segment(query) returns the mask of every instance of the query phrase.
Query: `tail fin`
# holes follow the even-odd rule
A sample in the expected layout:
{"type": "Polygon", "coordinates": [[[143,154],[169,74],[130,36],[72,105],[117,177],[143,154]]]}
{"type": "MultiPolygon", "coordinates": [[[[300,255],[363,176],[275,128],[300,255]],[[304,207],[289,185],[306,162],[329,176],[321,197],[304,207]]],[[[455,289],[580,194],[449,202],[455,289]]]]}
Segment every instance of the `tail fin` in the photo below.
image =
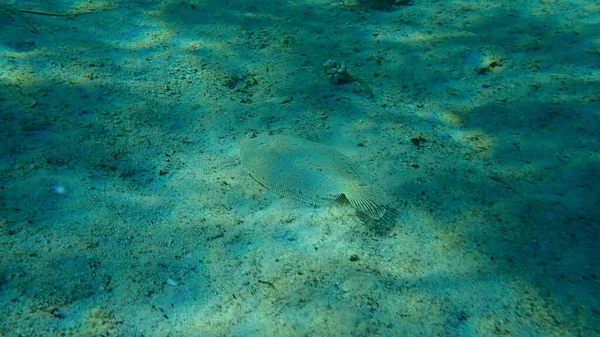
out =
{"type": "Polygon", "coordinates": [[[384,192],[375,188],[367,187],[362,185],[358,185],[350,188],[346,191],[345,196],[353,207],[359,211],[376,220],[380,219],[385,215],[386,211],[387,196],[384,192]]]}

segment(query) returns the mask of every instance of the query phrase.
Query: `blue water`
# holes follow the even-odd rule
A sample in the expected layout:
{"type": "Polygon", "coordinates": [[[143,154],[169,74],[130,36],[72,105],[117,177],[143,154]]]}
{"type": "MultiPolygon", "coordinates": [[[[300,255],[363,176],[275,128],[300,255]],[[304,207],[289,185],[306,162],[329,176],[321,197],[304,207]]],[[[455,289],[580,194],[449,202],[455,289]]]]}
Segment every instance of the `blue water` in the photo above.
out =
{"type": "Polygon", "coordinates": [[[15,1],[0,3],[0,214],[0,336],[600,336],[599,226],[600,80],[600,5],[592,1],[418,1],[395,5],[377,0],[313,1],[15,1]],[[248,131],[290,135],[330,146],[355,162],[365,181],[386,191],[387,215],[379,220],[368,219],[342,198],[330,205],[310,206],[273,193],[253,179],[240,161],[238,143],[248,131]],[[346,66],[346,84],[333,81],[327,63],[346,66]]]}

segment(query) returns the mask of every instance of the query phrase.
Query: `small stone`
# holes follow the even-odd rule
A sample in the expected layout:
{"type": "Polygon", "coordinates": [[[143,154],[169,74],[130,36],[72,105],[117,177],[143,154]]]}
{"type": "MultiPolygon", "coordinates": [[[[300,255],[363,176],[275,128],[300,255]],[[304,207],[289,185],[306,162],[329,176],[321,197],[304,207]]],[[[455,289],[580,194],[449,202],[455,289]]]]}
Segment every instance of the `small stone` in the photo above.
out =
{"type": "Polygon", "coordinates": [[[284,98],[280,101],[280,104],[285,104],[291,102],[293,99],[293,97],[289,96],[284,98]]]}

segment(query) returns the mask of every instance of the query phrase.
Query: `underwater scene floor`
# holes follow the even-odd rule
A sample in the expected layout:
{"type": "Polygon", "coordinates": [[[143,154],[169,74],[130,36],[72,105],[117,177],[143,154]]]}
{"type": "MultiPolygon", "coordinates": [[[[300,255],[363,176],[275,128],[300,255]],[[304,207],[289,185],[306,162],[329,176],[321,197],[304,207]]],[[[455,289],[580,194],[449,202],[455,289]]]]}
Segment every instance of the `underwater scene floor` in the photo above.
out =
{"type": "Polygon", "coordinates": [[[588,0],[327,1],[105,0],[2,0],[0,12],[0,336],[561,336],[600,336],[600,3],[588,0]],[[255,134],[304,140],[302,157],[292,145],[240,152],[240,143],[255,134]]]}

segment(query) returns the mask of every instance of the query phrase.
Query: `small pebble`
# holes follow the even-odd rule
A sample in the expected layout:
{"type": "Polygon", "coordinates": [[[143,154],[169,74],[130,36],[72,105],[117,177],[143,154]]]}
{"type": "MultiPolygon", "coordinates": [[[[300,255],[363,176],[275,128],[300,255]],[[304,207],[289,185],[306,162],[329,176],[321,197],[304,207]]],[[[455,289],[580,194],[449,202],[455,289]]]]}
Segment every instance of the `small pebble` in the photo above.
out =
{"type": "Polygon", "coordinates": [[[284,98],[280,101],[280,104],[285,104],[291,102],[293,99],[293,97],[289,96],[284,98]]]}

